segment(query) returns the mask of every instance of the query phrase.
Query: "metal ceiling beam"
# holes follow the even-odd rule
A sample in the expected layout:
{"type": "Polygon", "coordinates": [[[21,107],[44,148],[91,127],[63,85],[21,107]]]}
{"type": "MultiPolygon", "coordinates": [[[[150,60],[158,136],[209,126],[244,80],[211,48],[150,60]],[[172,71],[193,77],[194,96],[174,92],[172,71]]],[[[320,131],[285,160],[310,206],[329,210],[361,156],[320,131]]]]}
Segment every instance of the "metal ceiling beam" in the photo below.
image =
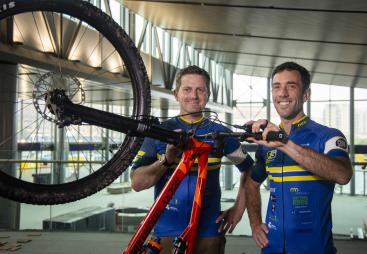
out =
{"type": "Polygon", "coordinates": [[[80,30],[82,26],[82,21],[79,21],[77,26],[74,31],[70,41],[69,42],[66,48],[65,57],[66,59],[70,59],[71,55],[70,57],[71,51],[74,45],[80,30]]]}
{"type": "Polygon", "coordinates": [[[253,5],[241,5],[231,4],[213,3],[197,2],[181,1],[177,1],[171,2],[173,1],[151,0],[137,0],[131,1],[127,0],[127,2],[138,2],[157,3],[170,4],[187,5],[191,5],[207,7],[215,7],[234,8],[257,9],[268,10],[272,11],[276,10],[285,11],[289,11],[312,12],[332,13],[355,14],[366,14],[367,10],[352,10],[340,9],[342,10],[336,9],[329,9],[307,8],[286,7],[282,7],[271,5],[267,6],[253,5]]]}
{"type": "Polygon", "coordinates": [[[54,22],[54,18],[52,14],[46,12],[42,12],[42,20],[47,30],[48,36],[51,42],[53,50],[53,52],[57,55],[61,56],[61,51],[62,46],[61,43],[62,39],[61,37],[59,41],[57,38],[59,33],[60,37],[62,33],[62,13],[60,16],[60,31],[58,31],[56,30],[56,26],[54,22]],[[51,27],[49,20],[52,20],[53,24],[51,27]]]}
{"type": "Polygon", "coordinates": [[[71,63],[70,61],[51,56],[52,55],[24,48],[20,46],[18,47],[14,47],[0,43],[0,59],[8,62],[12,62],[34,66],[40,68],[58,70],[61,68],[65,71],[65,73],[73,74],[77,71],[79,76],[91,80],[98,82],[108,82],[125,83],[130,82],[130,79],[120,74],[115,74],[110,72],[103,69],[99,69],[76,62],[71,63]]]}
{"type": "MultiPolygon", "coordinates": [[[[237,51],[217,50],[213,49],[201,48],[195,48],[196,50],[205,51],[222,53],[237,54],[247,55],[260,56],[270,57],[281,58],[288,58],[300,60],[314,61],[323,62],[334,63],[347,64],[366,65],[367,65],[367,63],[363,62],[357,62],[343,61],[324,59],[308,58],[293,56],[274,55],[270,54],[254,53],[245,52],[237,51]]],[[[363,60],[363,59],[364,58],[360,59],[363,60]]]]}
{"type": "Polygon", "coordinates": [[[240,37],[244,37],[262,39],[276,40],[287,41],[295,41],[299,42],[316,43],[332,44],[339,45],[363,46],[367,46],[367,43],[346,42],[338,41],[316,40],[307,39],[283,37],[277,37],[265,36],[246,34],[229,33],[221,32],[204,31],[200,30],[177,29],[171,28],[166,28],[161,28],[167,31],[185,33],[197,33],[202,34],[217,35],[221,36],[240,37]]]}
{"type": "MultiPolygon", "coordinates": [[[[275,67],[273,66],[269,66],[251,65],[243,64],[239,63],[227,62],[218,62],[216,63],[227,65],[243,66],[247,67],[258,68],[271,69],[275,67]]],[[[346,77],[350,77],[367,78],[367,76],[358,76],[350,74],[331,73],[325,72],[313,72],[316,74],[332,75],[337,76],[346,77]]]]}

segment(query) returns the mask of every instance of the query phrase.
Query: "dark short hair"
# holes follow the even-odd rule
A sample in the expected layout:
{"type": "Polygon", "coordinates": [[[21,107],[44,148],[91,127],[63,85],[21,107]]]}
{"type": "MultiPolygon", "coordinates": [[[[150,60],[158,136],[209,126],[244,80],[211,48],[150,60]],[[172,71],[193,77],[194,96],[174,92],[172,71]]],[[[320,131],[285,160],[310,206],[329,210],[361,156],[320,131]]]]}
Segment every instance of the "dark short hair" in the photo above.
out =
{"type": "Polygon", "coordinates": [[[308,70],[302,66],[294,62],[285,62],[275,67],[272,73],[272,80],[275,75],[276,74],[285,70],[291,71],[293,70],[298,71],[301,77],[302,83],[303,85],[302,90],[303,92],[307,90],[310,86],[311,81],[310,74],[308,70]]]}
{"type": "Polygon", "coordinates": [[[191,65],[184,68],[179,71],[176,76],[176,87],[177,91],[180,87],[181,85],[181,80],[184,75],[191,74],[195,74],[203,76],[206,80],[206,85],[208,93],[210,92],[210,77],[207,71],[195,65],[191,65]]]}

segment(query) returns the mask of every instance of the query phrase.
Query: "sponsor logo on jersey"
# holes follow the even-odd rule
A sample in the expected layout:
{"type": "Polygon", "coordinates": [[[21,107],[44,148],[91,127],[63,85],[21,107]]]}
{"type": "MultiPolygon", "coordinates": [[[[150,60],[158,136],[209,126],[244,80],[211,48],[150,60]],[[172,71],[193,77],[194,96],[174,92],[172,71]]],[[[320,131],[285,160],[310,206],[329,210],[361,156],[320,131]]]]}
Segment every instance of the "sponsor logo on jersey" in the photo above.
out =
{"type": "Polygon", "coordinates": [[[297,187],[292,187],[288,190],[290,190],[290,192],[296,193],[294,192],[299,192],[299,188],[297,187]]]}
{"type": "Polygon", "coordinates": [[[347,143],[345,139],[341,138],[340,138],[336,140],[336,146],[343,149],[347,149],[347,143]]]}
{"type": "Polygon", "coordinates": [[[273,160],[274,160],[277,154],[277,150],[272,150],[267,152],[266,163],[268,163],[273,160]]]}

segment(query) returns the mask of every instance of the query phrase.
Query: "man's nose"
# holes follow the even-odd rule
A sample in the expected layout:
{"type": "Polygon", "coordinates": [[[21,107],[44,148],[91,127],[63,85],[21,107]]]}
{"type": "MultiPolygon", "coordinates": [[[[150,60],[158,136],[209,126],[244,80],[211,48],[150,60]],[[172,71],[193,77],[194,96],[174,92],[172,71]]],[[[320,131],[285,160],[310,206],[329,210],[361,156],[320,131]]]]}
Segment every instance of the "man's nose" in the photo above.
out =
{"type": "Polygon", "coordinates": [[[198,98],[198,91],[194,90],[192,90],[190,94],[190,97],[193,98],[198,98]]]}
{"type": "Polygon", "coordinates": [[[288,96],[289,95],[288,91],[287,86],[282,86],[279,91],[279,94],[282,96],[288,96]]]}

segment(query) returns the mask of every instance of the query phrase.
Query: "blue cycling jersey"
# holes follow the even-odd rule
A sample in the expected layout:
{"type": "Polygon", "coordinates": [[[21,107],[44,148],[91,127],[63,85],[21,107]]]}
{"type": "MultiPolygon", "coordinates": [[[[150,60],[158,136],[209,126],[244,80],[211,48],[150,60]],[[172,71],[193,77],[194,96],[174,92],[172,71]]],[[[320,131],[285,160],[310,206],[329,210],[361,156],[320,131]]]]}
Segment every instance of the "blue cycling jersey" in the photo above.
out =
{"type": "MultiPolygon", "coordinates": [[[[198,164],[195,162],[189,173],[183,180],[161,216],[155,226],[154,230],[154,234],[159,237],[166,236],[179,236],[187,226],[190,218],[191,211],[196,185],[198,164]]],[[[214,236],[219,235],[218,231],[219,225],[214,222],[220,213],[220,204],[221,192],[219,178],[219,170],[221,166],[221,158],[210,154],[208,160],[208,171],[200,217],[199,221],[198,236],[214,236]]],[[[186,132],[191,131],[198,135],[214,131],[220,131],[231,132],[228,128],[204,118],[196,122],[189,122],[182,117],[176,117],[162,123],[161,127],[172,130],[180,129],[186,132]]],[[[149,138],[145,138],[144,142],[133,164],[132,169],[135,170],[144,165],[149,165],[158,159],[166,151],[166,143],[149,138]]],[[[241,145],[237,139],[233,138],[225,138],[223,154],[230,158],[241,172],[245,171],[252,166],[253,162],[252,158],[243,150],[241,145]]],[[[155,186],[155,198],[159,195],[165,184],[173,172],[175,166],[169,168],[163,176],[155,186]]],[[[205,140],[205,142],[211,143],[214,140],[205,140]]],[[[180,158],[177,158],[176,163],[178,163],[180,158]]]]}
{"type": "MultiPolygon", "coordinates": [[[[331,203],[334,190],[334,183],[324,180],[318,176],[313,174],[301,166],[284,153],[277,149],[259,146],[256,155],[256,162],[252,175],[252,179],[258,182],[262,182],[268,177],[270,185],[270,194],[266,218],[266,223],[269,229],[268,237],[269,245],[262,249],[263,253],[312,254],[331,254],[336,253],[333,243],[332,229],[331,203]]],[[[289,137],[293,142],[330,156],[348,157],[347,142],[343,134],[338,130],[321,125],[311,120],[307,117],[304,117],[293,123],[289,137]]]]}

